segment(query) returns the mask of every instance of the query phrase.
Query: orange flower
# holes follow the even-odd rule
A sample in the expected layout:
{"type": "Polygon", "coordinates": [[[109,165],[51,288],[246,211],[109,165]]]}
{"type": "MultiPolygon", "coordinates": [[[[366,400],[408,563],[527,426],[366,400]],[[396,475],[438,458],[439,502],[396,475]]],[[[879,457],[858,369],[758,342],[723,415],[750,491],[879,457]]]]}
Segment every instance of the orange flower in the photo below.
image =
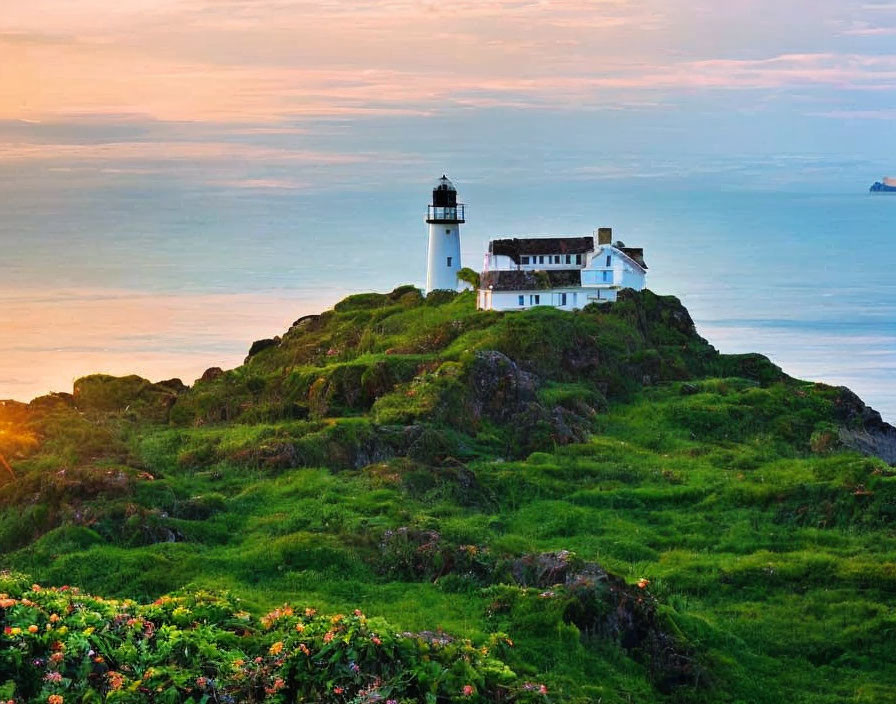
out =
{"type": "Polygon", "coordinates": [[[2,598],[0,601],[0,608],[6,609],[11,607],[16,604],[16,600],[11,598],[2,598]]]}
{"type": "Polygon", "coordinates": [[[643,589],[644,589],[651,583],[647,579],[642,577],[638,580],[637,584],[638,588],[643,589]]]}
{"type": "Polygon", "coordinates": [[[335,634],[331,631],[327,631],[324,636],[323,639],[325,643],[330,643],[333,639],[335,634]]]}
{"type": "Polygon", "coordinates": [[[119,690],[123,686],[124,680],[124,676],[117,672],[111,671],[107,674],[109,685],[112,690],[119,690]]]}
{"type": "Polygon", "coordinates": [[[269,652],[270,654],[275,656],[281,653],[283,649],[283,642],[280,641],[276,642],[270,647],[269,652]]]}
{"type": "Polygon", "coordinates": [[[33,634],[38,632],[39,629],[37,625],[36,625],[31,624],[28,628],[28,632],[33,634]]]}
{"type": "Polygon", "coordinates": [[[295,627],[296,632],[301,633],[305,630],[305,626],[301,623],[297,623],[295,627]]]}
{"type": "Polygon", "coordinates": [[[60,695],[54,694],[49,696],[47,700],[48,704],[64,704],[64,698],[60,695]]]}

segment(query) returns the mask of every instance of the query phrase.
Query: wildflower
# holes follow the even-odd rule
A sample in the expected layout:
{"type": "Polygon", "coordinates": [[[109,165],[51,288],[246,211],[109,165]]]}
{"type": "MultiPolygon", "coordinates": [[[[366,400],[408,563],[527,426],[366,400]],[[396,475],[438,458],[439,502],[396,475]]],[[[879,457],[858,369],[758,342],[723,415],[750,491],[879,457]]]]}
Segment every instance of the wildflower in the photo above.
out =
{"type": "Polygon", "coordinates": [[[304,613],[306,617],[312,617],[317,613],[316,609],[310,608],[311,607],[304,609],[304,613]]]}
{"type": "Polygon", "coordinates": [[[50,661],[57,664],[61,662],[64,658],[64,654],[61,652],[55,652],[50,655],[50,661]]]}
{"type": "Polygon", "coordinates": [[[353,661],[349,664],[349,668],[352,672],[357,674],[360,670],[360,667],[353,661]]]}
{"type": "Polygon", "coordinates": [[[296,632],[301,633],[305,630],[305,626],[301,623],[297,623],[295,627],[296,632]]]}
{"type": "Polygon", "coordinates": [[[31,624],[28,628],[28,633],[34,634],[38,632],[39,628],[37,625],[36,625],[31,624]]]}
{"type": "Polygon", "coordinates": [[[473,695],[474,691],[474,690],[473,686],[468,684],[463,687],[462,692],[464,696],[469,697],[473,695]]]}
{"type": "Polygon", "coordinates": [[[645,589],[650,583],[646,578],[642,577],[638,580],[637,585],[637,587],[641,589],[645,589]]]}
{"type": "Polygon", "coordinates": [[[275,691],[277,691],[281,689],[285,686],[285,681],[281,678],[277,678],[274,683],[273,687],[275,691]]]}
{"type": "Polygon", "coordinates": [[[64,704],[64,699],[61,695],[53,694],[48,697],[47,702],[49,704],[64,704]]]}
{"type": "Polygon", "coordinates": [[[299,650],[306,656],[310,656],[310,651],[307,646],[303,643],[299,645],[299,650]]]}
{"type": "Polygon", "coordinates": [[[547,687],[543,684],[542,683],[539,687],[539,693],[543,695],[547,695],[548,691],[547,687]]]}
{"type": "Polygon", "coordinates": [[[11,607],[16,604],[16,600],[11,598],[2,598],[0,601],[0,608],[6,609],[11,607]]]}
{"type": "Polygon", "coordinates": [[[324,636],[323,639],[325,643],[330,643],[333,639],[335,634],[331,631],[327,631],[324,636]]]}
{"type": "Polygon", "coordinates": [[[271,646],[269,650],[269,654],[275,656],[281,653],[283,649],[283,641],[278,641],[271,646]]]}
{"type": "Polygon", "coordinates": [[[110,671],[107,675],[109,685],[112,690],[119,690],[123,686],[124,682],[124,677],[119,673],[114,671],[110,671]]]}
{"type": "Polygon", "coordinates": [[[374,644],[378,646],[382,644],[382,640],[377,636],[372,636],[371,640],[374,644]]]}
{"type": "Polygon", "coordinates": [[[240,668],[244,665],[245,661],[242,659],[238,659],[233,662],[233,666],[236,668],[240,668]]]}
{"type": "Polygon", "coordinates": [[[45,680],[55,683],[61,682],[62,678],[61,673],[55,671],[49,673],[45,676],[45,680]]]}
{"type": "Polygon", "coordinates": [[[355,609],[354,612],[353,612],[356,617],[361,617],[363,616],[363,612],[359,609],[355,609]]]}
{"type": "Polygon", "coordinates": [[[343,614],[335,614],[331,619],[331,623],[336,624],[343,620],[344,616],[343,614]]]}
{"type": "Polygon", "coordinates": [[[201,676],[196,679],[196,685],[200,688],[205,688],[207,683],[207,679],[205,677],[201,676]]]}
{"type": "Polygon", "coordinates": [[[56,624],[61,618],[58,614],[54,613],[50,615],[49,619],[50,623],[56,624]]]}
{"type": "Polygon", "coordinates": [[[9,629],[9,631],[8,635],[16,636],[21,634],[21,628],[17,627],[13,627],[9,629]]]}
{"type": "Polygon", "coordinates": [[[34,592],[40,592],[42,589],[40,585],[38,584],[32,584],[31,589],[34,592]]]}
{"type": "Polygon", "coordinates": [[[335,686],[333,690],[336,695],[341,694],[344,692],[344,688],[340,686],[335,686]]]}

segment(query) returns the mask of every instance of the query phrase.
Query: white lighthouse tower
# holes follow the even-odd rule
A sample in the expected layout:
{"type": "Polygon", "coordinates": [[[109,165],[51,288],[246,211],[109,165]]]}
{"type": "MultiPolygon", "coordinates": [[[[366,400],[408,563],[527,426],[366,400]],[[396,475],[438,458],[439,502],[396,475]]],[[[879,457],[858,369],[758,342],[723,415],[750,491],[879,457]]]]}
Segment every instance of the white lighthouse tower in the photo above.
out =
{"type": "Polygon", "coordinates": [[[441,289],[458,290],[457,274],[461,267],[461,258],[459,225],[464,222],[464,204],[457,204],[457,191],[449,179],[444,174],[438,181],[433,191],[432,204],[428,206],[426,221],[429,227],[426,285],[426,293],[441,289]]]}

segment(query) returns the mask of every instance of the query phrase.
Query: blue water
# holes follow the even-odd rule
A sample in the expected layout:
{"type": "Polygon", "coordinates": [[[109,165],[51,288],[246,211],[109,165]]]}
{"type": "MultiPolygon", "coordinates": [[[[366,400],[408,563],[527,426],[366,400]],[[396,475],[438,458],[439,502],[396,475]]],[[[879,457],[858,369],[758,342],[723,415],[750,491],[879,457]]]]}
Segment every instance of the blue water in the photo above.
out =
{"type": "MultiPolygon", "coordinates": [[[[21,190],[7,205],[0,227],[0,292],[6,301],[0,320],[0,397],[29,398],[49,386],[66,390],[76,375],[97,369],[118,372],[128,369],[152,378],[177,374],[189,381],[208,364],[237,365],[252,339],[277,333],[298,315],[329,305],[347,293],[423,282],[427,184],[414,182],[305,193],[168,186],[21,190]]],[[[691,312],[701,333],[724,352],[761,351],[794,376],[850,386],[889,420],[896,423],[896,196],[869,196],[860,183],[853,192],[810,193],[763,191],[727,192],[716,187],[670,187],[659,180],[502,184],[488,179],[465,184],[458,178],[469,219],[462,231],[464,263],[478,268],[488,239],[497,235],[584,234],[606,225],[629,246],[644,246],[652,290],[679,296],[691,312]]]]}

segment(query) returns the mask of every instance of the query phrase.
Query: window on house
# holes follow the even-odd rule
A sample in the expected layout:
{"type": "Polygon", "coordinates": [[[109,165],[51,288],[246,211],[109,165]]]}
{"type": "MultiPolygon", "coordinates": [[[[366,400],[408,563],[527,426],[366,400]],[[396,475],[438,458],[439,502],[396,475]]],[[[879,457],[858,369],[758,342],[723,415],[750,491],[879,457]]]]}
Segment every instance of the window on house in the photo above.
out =
{"type": "Polygon", "coordinates": [[[540,295],[530,295],[529,300],[530,298],[530,305],[539,305],[540,301],[540,295]]]}
{"type": "Polygon", "coordinates": [[[609,271],[603,271],[603,282],[610,282],[611,280],[611,272],[609,271]]]}
{"type": "Polygon", "coordinates": [[[451,267],[452,265],[452,257],[448,256],[450,257],[447,257],[447,267],[451,267]]]}
{"type": "Polygon", "coordinates": [[[527,256],[522,256],[521,259],[521,264],[524,265],[528,265],[529,263],[530,258],[527,256]]]}
{"type": "Polygon", "coordinates": [[[570,264],[571,262],[571,255],[567,254],[566,256],[565,254],[565,262],[566,264],[570,264]]]}
{"type": "Polygon", "coordinates": [[[611,265],[611,255],[607,255],[606,260],[606,267],[610,267],[611,265]]]}
{"type": "Polygon", "coordinates": [[[447,234],[451,234],[451,230],[450,228],[446,228],[445,233],[447,234]]]}
{"type": "Polygon", "coordinates": [[[565,292],[559,294],[560,302],[560,306],[566,306],[567,304],[567,295],[565,292]]]}
{"type": "Polygon", "coordinates": [[[554,258],[554,262],[555,264],[559,264],[561,261],[561,257],[558,255],[557,254],[554,258]]]}
{"type": "Polygon", "coordinates": [[[576,307],[577,305],[577,293],[574,292],[572,295],[573,307],[576,307]]]}
{"type": "Polygon", "coordinates": [[[582,256],[581,254],[577,254],[576,257],[576,262],[575,260],[576,265],[581,265],[582,261],[582,256]]]}
{"type": "Polygon", "coordinates": [[[544,256],[542,255],[543,256],[539,256],[539,263],[542,264],[544,263],[544,256]]]}
{"type": "Polygon", "coordinates": [[[524,295],[519,295],[518,298],[518,305],[520,306],[524,306],[524,295]]]}

